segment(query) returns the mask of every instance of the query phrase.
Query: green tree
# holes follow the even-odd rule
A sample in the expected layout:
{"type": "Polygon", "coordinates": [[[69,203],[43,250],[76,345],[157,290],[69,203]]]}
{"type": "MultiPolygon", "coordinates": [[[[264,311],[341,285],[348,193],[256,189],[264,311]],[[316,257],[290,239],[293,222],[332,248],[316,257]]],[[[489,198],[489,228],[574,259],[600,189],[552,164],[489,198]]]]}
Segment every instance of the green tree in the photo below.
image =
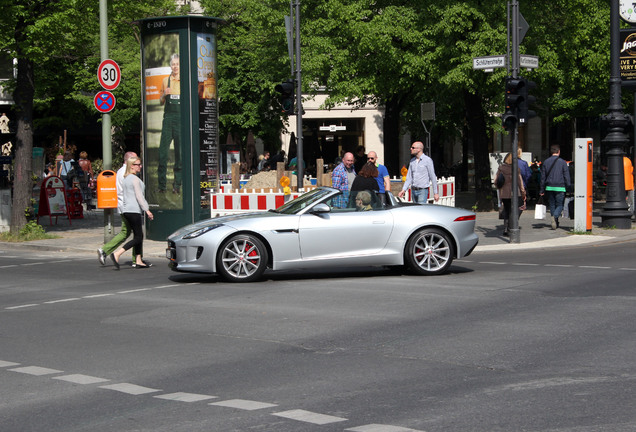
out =
{"type": "MultiPolygon", "coordinates": [[[[96,70],[100,60],[98,32],[94,30],[99,28],[99,12],[96,3],[77,0],[1,0],[2,10],[0,17],[0,48],[17,60],[17,77],[12,84],[15,107],[16,127],[11,233],[16,234],[26,223],[25,209],[30,205],[31,189],[31,160],[34,127],[45,125],[63,125],[67,122],[81,123],[93,113],[92,98],[97,89],[96,70]],[[38,111],[38,121],[34,121],[34,111],[38,111]]],[[[113,126],[123,128],[139,119],[139,54],[137,30],[133,20],[148,16],[166,14],[175,10],[174,2],[167,0],[155,0],[142,2],[119,2],[109,7],[109,28],[111,32],[114,58],[122,62],[124,78],[119,95],[117,112],[113,114],[113,126]]]]}
{"type": "Polygon", "coordinates": [[[267,149],[274,151],[280,148],[280,133],[284,119],[277,108],[275,85],[290,77],[290,66],[285,36],[284,16],[289,14],[289,2],[285,0],[256,1],[252,0],[202,0],[201,3],[208,15],[224,19],[226,23],[220,27],[218,41],[218,88],[220,103],[219,119],[222,136],[229,134],[240,137],[244,145],[249,131],[264,140],[267,149]]]}

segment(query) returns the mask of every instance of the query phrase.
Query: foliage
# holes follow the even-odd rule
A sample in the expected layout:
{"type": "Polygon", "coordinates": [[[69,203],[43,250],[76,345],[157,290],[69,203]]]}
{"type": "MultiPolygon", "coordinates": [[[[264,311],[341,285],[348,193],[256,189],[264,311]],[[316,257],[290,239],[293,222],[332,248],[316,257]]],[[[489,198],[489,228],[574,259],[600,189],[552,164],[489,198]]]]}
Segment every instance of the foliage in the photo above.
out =
{"type": "Polygon", "coordinates": [[[49,234],[44,230],[43,226],[39,225],[35,220],[31,220],[23,226],[17,235],[7,232],[0,233],[0,241],[9,242],[20,242],[37,240],[58,238],[58,236],[53,235],[49,234]]]}
{"type": "Polygon", "coordinates": [[[202,0],[201,5],[206,9],[206,14],[223,19],[226,23],[219,28],[218,47],[218,88],[220,103],[219,119],[221,130],[221,136],[232,134],[239,136],[245,142],[249,130],[265,141],[266,149],[274,151],[280,148],[279,136],[283,121],[277,108],[275,85],[291,77],[284,25],[284,16],[289,14],[289,0],[279,0],[258,1],[252,0],[202,0]]]}

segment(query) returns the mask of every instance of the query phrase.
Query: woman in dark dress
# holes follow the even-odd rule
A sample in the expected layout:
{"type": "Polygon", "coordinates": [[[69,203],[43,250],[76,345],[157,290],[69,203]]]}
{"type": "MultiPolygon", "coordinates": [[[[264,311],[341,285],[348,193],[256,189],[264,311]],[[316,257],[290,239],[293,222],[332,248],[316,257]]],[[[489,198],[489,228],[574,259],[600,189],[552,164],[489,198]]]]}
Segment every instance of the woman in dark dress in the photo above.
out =
{"type": "Polygon", "coordinates": [[[372,191],[379,192],[379,186],[376,179],[378,172],[377,168],[374,164],[370,163],[365,163],[358,173],[353,182],[350,188],[351,191],[355,191],[366,190],[372,191]]]}

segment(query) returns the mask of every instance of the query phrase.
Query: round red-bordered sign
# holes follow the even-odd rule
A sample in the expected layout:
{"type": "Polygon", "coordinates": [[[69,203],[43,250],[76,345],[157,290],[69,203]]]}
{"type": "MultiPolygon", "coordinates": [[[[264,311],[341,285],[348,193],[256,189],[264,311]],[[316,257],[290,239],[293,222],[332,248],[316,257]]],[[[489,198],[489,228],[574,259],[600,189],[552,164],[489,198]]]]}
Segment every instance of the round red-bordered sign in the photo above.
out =
{"type": "Polygon", "coordinates": [[[97,75],[99,83],[104,89],[109,90],[113,90],[118,87],[121,80],[121,71],[117,63],[110,59],[108,59],[101,62],[99,66],[97,75]]]}
{"type": "Polygon", "coordinates": [[[94,99],[94,105],[99,112],[103,113],[107,113],[113,110],[116,104],[115,96],[111,92],[107,91],[102,91],[97,93],[94,99]]]}

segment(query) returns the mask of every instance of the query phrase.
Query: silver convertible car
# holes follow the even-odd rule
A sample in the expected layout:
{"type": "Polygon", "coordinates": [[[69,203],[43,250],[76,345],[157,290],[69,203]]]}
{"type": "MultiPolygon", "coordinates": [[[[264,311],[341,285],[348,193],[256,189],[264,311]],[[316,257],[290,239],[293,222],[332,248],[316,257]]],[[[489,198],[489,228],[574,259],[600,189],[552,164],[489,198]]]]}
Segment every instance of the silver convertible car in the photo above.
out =
{"type": "Polygon", "coordinates": [[[215,273],[232,282],[248,282],[260,279],[266,269],[280,270],[340,267],[345,266],[402,266],[417,274],[432,275],[446,273],[454,259],[469,255],[478,243],[478,237],[474,231],[476,215],[467,210],[437,205],[423,205],[401,202],[389,192],[382,196],[372,191],[351,192],[351,196],[344,195],[340,190],[329,187],[322,187],[309,191],[275,210],[212,218],[183,227],[168,237],[167,257],[173,270],[184,272],[215,273]]]}

